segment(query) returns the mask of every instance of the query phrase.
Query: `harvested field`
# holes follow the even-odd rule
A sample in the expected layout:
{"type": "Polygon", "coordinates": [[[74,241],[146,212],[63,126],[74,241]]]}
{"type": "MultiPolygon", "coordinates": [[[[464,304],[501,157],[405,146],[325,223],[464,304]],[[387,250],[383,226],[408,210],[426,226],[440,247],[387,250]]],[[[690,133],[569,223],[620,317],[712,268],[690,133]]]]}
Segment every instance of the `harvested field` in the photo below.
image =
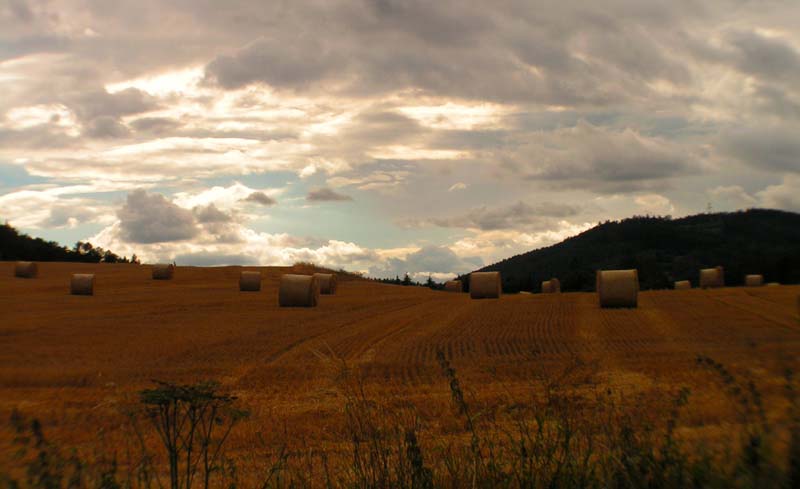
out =
{"type": "MultiPolygon", "coordinates": [[[[47,421],[47,428],[61,439],[79,445],[95,433],[78,427],[110,424],[124,401],[156,379],[182,382],[215,379],[238,396],[252,414],[233,442],[245,444],[249,433],[283,431],[322,444],[336,441],[335,427],[341,422],[343,401],[335,380],[343,362],[359,373],[368,395],[392,405],[413,405],[421,414],[434,417],[448,411],[450,393],[435,356],[440,349],[455,369],[471,399],[484,406],[508,402],[509,397],[523,396],[542,371],[562,369],[577,360],[595,366],[593,388],[611,388],[637,401],[655,393],[671,393],[686,385],[694,394],[683,422],[698,432],[718,432],[736,416],[713,376],[695,366],[697,355],[708,356],[756,382],[766,400],[782,397],[784,368],[797,369],[800,350],[799,286],[640,292],[638,309],[599,309],[595,293],[569,293],[542,295],[503,295],[499,300],[474,301],[466,294],[450,294],[422,288],[384,285],[342,276],[336,296],[320,296],[318,308],[278,308],[278,284],[282,273],[310,273],[288,267],[261,268],[263,280],[261,293],[239,294],[240,267],[208,268],[182,267],[171,281],[153,281],[149,266],[41,263],[37,280],[14,279],[13,263],[0,263],[0,416],[5,420],[14,408],[47,421]],[[72,273],[95,273],[95,295],[91,298],[68,295],[72,273]]],[[[779,416],[786,405],[768,402],[768,416],[779,416]]],[[[453,427],[431,424],[430,433],[445,432],[453,427]]]]}

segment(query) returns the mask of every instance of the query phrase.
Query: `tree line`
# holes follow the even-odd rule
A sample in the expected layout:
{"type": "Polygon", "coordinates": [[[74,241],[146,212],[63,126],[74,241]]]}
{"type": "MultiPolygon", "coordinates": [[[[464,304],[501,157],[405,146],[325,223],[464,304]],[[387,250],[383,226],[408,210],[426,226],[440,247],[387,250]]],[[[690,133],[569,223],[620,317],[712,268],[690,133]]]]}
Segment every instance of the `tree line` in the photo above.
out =
{"type": "Polygon", "coordinates": [[[0,261],[12,261],[17,260],[46,262],[51,261],[97,263],[101,262],[112,263],[140,263],[138,258],[135,254],[130,258],[118,255],[112,251],[97,247],[88,242],[79,241],[70,249],[54,241],[47,241],[40,238],[35,238],[20,232],[9,224],[0,225],[0,261]]]}

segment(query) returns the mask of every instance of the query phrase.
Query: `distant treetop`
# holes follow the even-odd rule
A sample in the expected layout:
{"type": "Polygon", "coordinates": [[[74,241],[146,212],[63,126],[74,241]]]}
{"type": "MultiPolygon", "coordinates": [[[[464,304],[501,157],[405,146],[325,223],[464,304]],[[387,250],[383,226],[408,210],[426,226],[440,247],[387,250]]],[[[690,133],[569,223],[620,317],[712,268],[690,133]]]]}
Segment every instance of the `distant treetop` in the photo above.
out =
{"type": "Polygon", "coordinates": [[[34,238],[19,232],[7,223],[0,226],[0,260],[11,261],[15,260],[38,261],[56,261],[96,263],[100,262],[117,263],[140,263],[135,254],[129,259],[118,255],[108,250],[94,246],[88,242],[77,242],[72,249],[60,245],[53,241],[46,241],[40,238],[34,238]]]}

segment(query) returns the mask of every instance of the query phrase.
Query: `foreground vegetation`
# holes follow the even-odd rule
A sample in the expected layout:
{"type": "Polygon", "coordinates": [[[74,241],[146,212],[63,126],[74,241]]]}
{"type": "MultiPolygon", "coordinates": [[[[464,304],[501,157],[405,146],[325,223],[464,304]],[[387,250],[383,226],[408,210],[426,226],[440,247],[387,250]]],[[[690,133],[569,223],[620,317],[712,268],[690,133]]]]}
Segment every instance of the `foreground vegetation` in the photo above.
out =
{"type": "Polygon", "coordinates": [[[446,419],[423,419],[412,405],[392,408],[368,396],[355,371],[342,364],[338,381],[346,421],[338,448],[315,450],[294,442],[289,431],[270,443],[259,436],[260,445],[250,453],[236,453],[225,448],[230,434],[248,414],[233,396],[223,393],[218,384],[207,382],[191,385],[160,383],[140,393],[138,402],[126,412],[128,421],[123,438],[110,443],[102,440],[91,450],[67,450],[48,441],[40,422],[15,411],[9,419],[14,437],[4,476],[0,469],[0,487],[10,488],[230,488],[348,487],[357,488],[496,488],[574,487],[651,488],[694,487],[721,488],[800,488],[800,415],[791,371],[785,373],[788,413],[778,421],[769,422],[759,389],[751,382],[733,375],[721,364],[708,357],[698,357],[695,365],[718,383],[736,411],[737,423],[721,443],[686,442],[679,434],[681,413],[692,397],[687,388],[663,395],[662,409],[650,413],[624,404],[613,391],[592,392],[583,388],[590,385],[594,367],[577,359],[558,372],[543,372],[531,385],[531,398],[523,402],[512,399],[495,406],[474,406],[442,350],[437,354],[443,382],[449,383],[452,410],[446,419]],[[425,424],[439,423],[453,436],[426,440],[425,424]]]}

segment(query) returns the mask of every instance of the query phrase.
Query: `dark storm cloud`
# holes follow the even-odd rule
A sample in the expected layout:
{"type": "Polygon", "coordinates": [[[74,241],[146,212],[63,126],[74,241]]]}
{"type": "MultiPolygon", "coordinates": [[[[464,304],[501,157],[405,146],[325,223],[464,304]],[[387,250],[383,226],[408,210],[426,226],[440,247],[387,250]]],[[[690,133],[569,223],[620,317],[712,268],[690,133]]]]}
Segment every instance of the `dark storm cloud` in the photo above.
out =
{"type": "Polygon", "coordinates": [[[766,171],[800,173],[800,127],[796,125],[788,125],[738,128],[724,133],[720,142],[720,148],[724,154],[746,163],[754,168],[766,171]]]}
{"type": "Polygon", "coordinates": [[[732,66],[741,72],[751,77],[749,83],[753,90],[745,100],[749,101],[755,110],[766,116],[797,120],[800,116],[800,85],[796,84],[800,76],[800,50],[785,38],[766,36],[754,31],[737,30],[729,33],[725,38],[727,45],[718,49],[718,62],[732,66]]]}
{"type": "Polygon", "coordinates": [[[759,85],[755,87],[754,100],[763,115],[767,115],[776,116],[782,119],[793,120],[800,120],[800,93],[794,94],[797,98],[794,98],[792,93],[779,87],[768,85],[759,85]]]}
{"type": "Polygon", "coordinates": [[[337,57],[336,53],[328,51],[324,45],[317,39],[306,40],[301,38],[289,39],[280,39],[272,38],[259,40],[240,50],[234,55],[224,55],[217,58],[208,65],[207,72],[211,78],[225,88],[237,88],[255,81],[262,81],[270,85],[281,88],[300,89],[325,77],[346,60],[337,57]]]}
{"type": "Polygon", "coordinates": [[[557,220],[576,216],[580,211],[579,207],[547,202],[533,205],[522,202],[518,202],[512,205],[496,208],[481,207],[472,210],[465,214],[450,217],[425,219],[421,221],[408,221],[401,223],[408,226],[429,225],[451,228],[475,228],[484,231],[507,229],[523,229],[529,231],[546,229],[557,220]]]}
{"type": "Polygon", "coordinates": [[[132,87],[115,93],[110,93],[104,89],[98,89],[90,90],[68,97],[64,102],[80,120],[83,124],[83,134],[89,138],[111,139],[124,138],[130,136],[130,129],[120,121],[120,117],[146,112],[158,108],[158,102],[153,96],[132,87]]]}
{"type": "Polygon", "coordinates": [[[237,50],[219,56],[206,66],[206,79],[226,88],[238,88],[255,82],[292,90],[323,90],[354,94],[366,94],[409,88],[421,89],[427,93],[476,99],[535,102],[553,104],[606,104],[648,94],[649,90],[641,81],[664,79],[683,84],[691,80],[684,62],[663,44],[670,43],[683,44],[682,23],[705,14],[696,2],[685,1],[648,8],[631,1],[536,4],[528,2],[510,2],[488,9],[480,2],[414,2],[370,1],[362,2],[340,2],[336,5],[310,4],[281,12],[283,22],[269,27],[269,34],[237,50]],[[613,8],[627,12],[625,20],[618,20],[613,8]]]}
{"type": "Polygon", "coordinates": [[[201,224],[228,223],[233,221],[232,217],[224,212],[217,208],[215,204],[211,203],[206,206],[199,206],[194,208],[193,211],[197,222],[201,224]]]}
{"type": "Polygon", "coordinates": [[[319,188],[310,190],[306,196],[306,200],[314,202],[337,201],[349,201],[353,199],[351,197],[337,192],[329,188],[319,188]]]}
{"type": "Polygon", "coordinates": [[[370,109],[360,113],[357,117],[344,132],[346,138],[364,142],[368,140],[379,141],[383,144],[388,144],[409,139],[427,131],[417,122],[410,118],[397,112],[380,108],[370,109]]]}
{"type": "MultiPolygon", "coordinates": [[[[283,89],[332,93],[373,94],[409,88],[446,96],[568,105],[603,105],[655,95],[645,82],[664,79],[686,86],[691,80],[689,73],[690,57],[701,51],[703,34],[691,35],[740,2],[683,0],[642,2],[638,0],[607,0],[595,2],[509,1],[491,4],[475,1],[443,1],[341,0],[326,2],[265,3],[261,2],[141,2],[92,2],[72,23],[64,21],[71,2],[38,5],[38,15],[16,2],[7,9],[6,22],[19,40],[25,35],[52,36],[74,23],[82,27],[69,34],[69,50],[107,73],[133,75],[199,61],[206,62],[206,79],[227,89],[260,82],[283,89]],[[101,37],[85,38],[82,26],[93,28],[101,37]],[[20,15],[36,27],[20,28],[20,15]]],[[[769,59],[786,59],[771,46],[756,45],[741,36],[734,39],[746,58],[766,53],[769,59]]]]}
{"type": "Polygon", "coordinates": [[[0,61],[8,60],[18,58],[32,53],[45,52],[64,52],[69,48],[69,43],[63,38],[58,36],[42,35],[37,35],[33,36],[29,36],[0,43],[0,61]]]}
{"type": "Polygon", "coordinates": [[[529,135],[528,140],[512,150],[501,159],[506,170],[529,180],[552,181],[566,187],[589,188],[599,192],[613,192],[637,190],[663,185],[665,180],[699,172],[700,168],[692,155],[680,146],[660,138],[647,137],[631,129],[611,130],[582,121],[573,127],[529,135]]]}
{"type": "Polygon", "coordinates": [[[110,93],[105,90],[96,90],[83,93],[76,97],[72,102],[71,107],[78,116],[85,120],[91,120],[98,117],[117,117],[145,112],[158,108],[157,100],[149,94],[135,88],[130,88],[114,93],[110,93]]]}
{"type": "Polygon", "coordinates": [[[737,31],[729,35],[729,41],[736,51],[734,58],[737,67],[742,71],[769,80],[791,80],[796,81],[800,75],[800,54],[792,45],[781,39],[769,38],[752,31],[737,31]]]}
{"type": "Polygon", "coordinates": [[[421,69],[435,70],[436,64],[409,52],[424,43],[434,46],[475,47],[482,27],[488,26],[485,16],[467,3],[460,4],[457,9],[446,3],[375,1],[357,1],[311,3],[279,12],[281,23],[270,26],[269,34],[231,54],[218,57],[206,67],[208,78],[227,88],[235,88],[255,82],[262,82],[281,88],[301,89],[311,87],[326,79],[340,79],[353,75],[359,88],[350,85],[350,89],[371,91],[382,86],[407,85],[407,77],[392,81],[394,73],[402,73],[414,63],[421,69]],[[395,45],[406,42],[406,47],[395,45]]]}
{"type": "Polygon", "coordinates": [[[93,119],[86,124],[84,134],[87,136],[94,138],[122,138],[127,137],[130,133],[129,129],[116,118],[109,116],[101,116],[93,119]]]}
{"type": "Polygon", "coordinates": [[[178,206],[162,195],[153,193],[149,193],[144,190],[136,190],[128,194],[126,204],[118,211],[117,216],[120,222],[120,230],[123,238],[133,243],[148,244],[187,240],[197,236],[199,232],[194,216],[191,211],[178,206]]]}
{"type": "Polygon", "coordinates": [[[246,197],[242,201],[256,203],[265,206],[269,206],[276,205],[277,201],[263,192],[253,192],[246,197]]]}
{"type": "Polygon", "coordinates": [[[34,18],[33,13],[28,6],[26,1],[22,0],[7,0],[6,6],[10,13],[18,20],[22,22],[31,22],[34,18]]]}
{"type": "Polygon", "coordinates": [[[478,129],[471,130],[448,130],[428,131],[428,136],[430,147],[438,149],[450,149],[485,150],[500,147],[508,141],[511,130],[491,129],[484,130],[478,129]]]}
{"type": "Polygon", "coordinates": [[[161,117],[144,117],[135,120],[130,123],[131,127],[140,132],[144,132],[157,135],[170,133],[181,126],[181,122],[174,119],[161,117]]]}

